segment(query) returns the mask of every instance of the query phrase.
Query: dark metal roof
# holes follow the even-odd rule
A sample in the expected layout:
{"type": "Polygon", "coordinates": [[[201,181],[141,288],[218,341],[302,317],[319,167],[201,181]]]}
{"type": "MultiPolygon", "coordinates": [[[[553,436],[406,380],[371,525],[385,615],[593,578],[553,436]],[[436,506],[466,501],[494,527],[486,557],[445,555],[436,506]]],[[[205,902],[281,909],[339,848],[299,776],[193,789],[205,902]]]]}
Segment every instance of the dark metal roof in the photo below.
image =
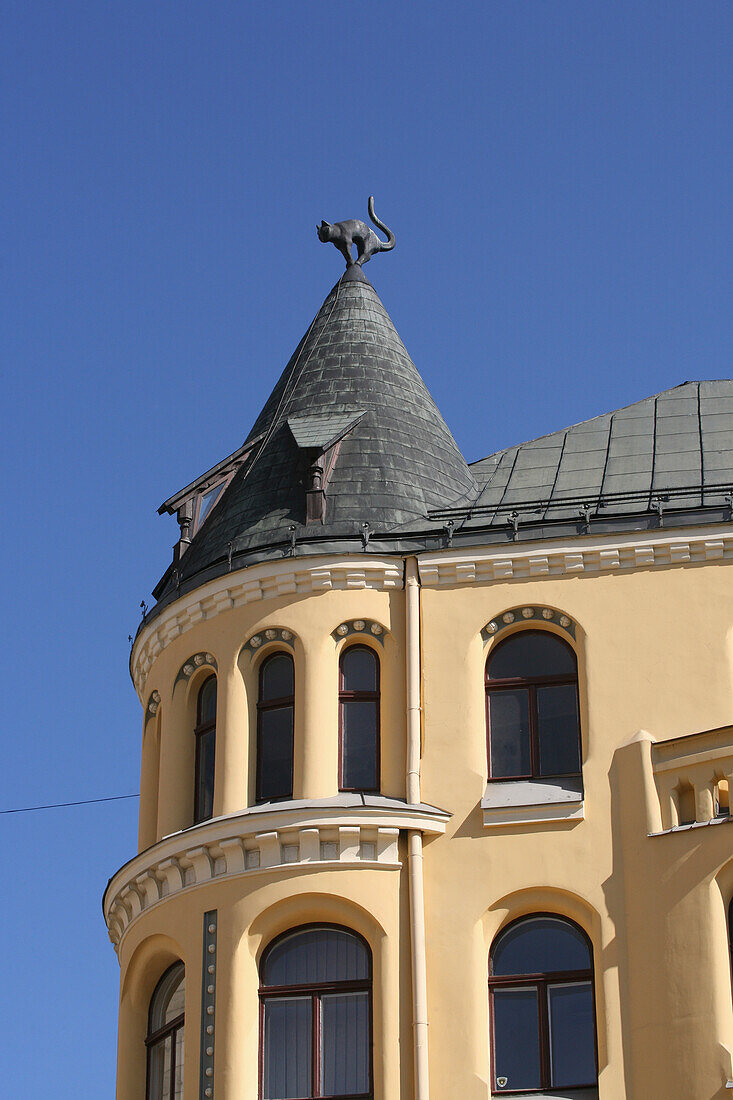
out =
{"type": "MultiPolygon", "coordinates": [[[[154,589],[157,602],[148,619],[177,597],[226,572],[287,555],[369,552],[404,554],[451,545],[467,546],[732,521],[733,505],[733,381],[689,382],[621,409],[491,455],[468,467],[377,295],[359,267],[352,266],[332,289],[279,379],[242,448],[231,457],[241,464],[187,548],[154,589]],[[326,491],[325,521],[305,524],[309,466],[325,452],[322,470],[326,491]]],[[[189,490],[209,481],[199,478],[160,509],[172,511],[189,490]]]]}
{"type": "Polygon", "coordinates": [[[524,524],[577,519],[583,509],[601,519],[634,515],[640,512],[724,506],[733,486],[733,380],[689,382],[616,411],[499,452],[470,466],[481,489],[469,508],[441,510],[434,517],[451,518],[465,530],[473,526],[507,525],[507,517],[516,511],[524,524]]]}
{"type": "Polygon", "coordinates": [[[429,509],[452,507],[475,498],[477,487],[466,463],[373,287],[359,268],[350,268],[331,291],[292,357],[250,432],[244,447],[263,437],[222,495],[178,564],[175,576],[171,569],[156,590],[158,598],[175,588],[203,583],[216,563],[278,545],[317,543],[322,550],[324,540],[348,539],[359,545],[364,531],[387,533],[409,526],[426,526],[429,509]],[[303,447],[324,447],[340,438],[338,453],[328,474],[325,523],[305,525],[307,463],[303,447]]]}

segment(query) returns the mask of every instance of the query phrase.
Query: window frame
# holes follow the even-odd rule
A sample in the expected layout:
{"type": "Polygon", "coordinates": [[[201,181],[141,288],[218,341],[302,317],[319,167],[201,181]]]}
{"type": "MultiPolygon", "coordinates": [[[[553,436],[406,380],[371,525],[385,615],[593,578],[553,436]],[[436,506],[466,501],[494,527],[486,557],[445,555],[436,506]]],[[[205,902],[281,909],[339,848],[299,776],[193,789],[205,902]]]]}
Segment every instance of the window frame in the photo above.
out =
{"type": "Polygon", "coordinates": [[[490,947],[488,973],[489,1029],[491,1068],[491,1096],[524,1094],[528,1095],[565,1092],[568,1088],[581,1089],[598,1087],[598,1035],[595,978],[595,959],[592,941],[583,928],[574,921],[561,914],[543,911],[527,913],[505,924],[496,934],[490,947]],[[590,984],[593,1013],[593,1047],[595,1070],[595,1080],[582,1085],[565,1086],[561,1085],[553,1086],[551,1082],[550,1027],[547,992],[550,986],[572,984],[573,982],[590,984]],[[527,1089],[512,1088],[506,1091],[497,1086],[496,1062],[494,990],[503,986],[511,988],[535,988],[537,992],[539,1054],[541,1083],[537,1088],[527,1089]],[[492,970],[494,949],[507,932],[519,924],[527,924],[534,920],[548,918],[567,925],[582,936],[589,951],[590,969],[575,971],[565,970],[531,974],[493,976],[492,970]]]}
{"type": "Polygon", "coordinates": [[[339,659],[338,726],[338,776],[340,793],[380,794],[381,790],[381,664],[379,656],[372,647],[363,643],[343,647],[339,659]],[[375,736],[376,750],[375,768],[376,786],[372,788],[348,787],[344,785],[344,768],[343,751],[344,729],[343,717],[344,713],[343,704],[352,701],[376,701],[376,721],[375,736]],[[368,651],[376,663],[376,691],[354,691],[343,689],[343,661],[347,654],[358,649],[368,651]]]}
{"type": "Polygon", "coordinates": [[[267,946],[261,957],[258,967],[259,980],[258,995],[259,1034],[258,1039],[258,1100],[264,1100],[265,1058],[265,1004],[268,999],[302,997],[309,996],[311,1005],[311,1094],[298,1100],[374,1100],[374,1029],[373,1006],[373,957],[371,948],[367,940],[352,928],[327,922],[312,922],[288,929],[273,939],[267,946]],[[282,940],[297,933],[322,929],[343,932],[360,941],[365,949],[368,962],[368,975],[365,980],[272,986],[264,985],[261,977],[270,951],[282,940]],[[368,1092],[331,1095],[321,1093],[321,999],[324,995],[343,994],[351,992],[366,992],[368,997],[368,1047],[369,1055],[368,1092]]]}
{"type": "Polygon", "coordinates": [[[292,653],[281,649],[276,649],[267,654],[260,663],[258,671],[257,726],[255,783],[255,800],[257,804],[279,801],[286,801],[293,798],[294,788],[295,712],[295,663],[292,653]],[[262,745],[262,715],[269,710],[281,709],[287,706],[291,708],[290,749],[290,793],[272,797],[262,795],[262,766],[263,762],[262,745]],[[290,660],[293,674],[293,694],[266,701],[262,700],[264,673],[267,664],[277,656],[285,656],[290,660]]]}
{"type": "Polygon", "coordinates": [[[484,670],[487,770],[487,782],[503,782],[520,780],[537,781],[559,778],[574,778],[582,776],[583,754],[578,667],[577,654],[570,644],[552,631],[529,629],[517,631],[500,640],[490,650],[485,661],[484,670]],[[539,724],[537,706],[537,689],[548,686],[569,686],[575,685],[577,720],[578,771],[541,775],[539,768],[539,724]],[[506,776],[493,776],[492,771],[490,695],[513,689],[526,690],[528,698],[528,714],[530,757],[530,769],[528,773],[506,776]],[[540,677],[521,677],[489,678],[489,665],[499,646],[520,634],[551,637],[566,648],[572,656],[575,667],[575,674],[564,674],[540,677]]]}
{"type": "Polygon", "coordinates": [[[174,969],[181,969],[184,982],[186,975],[185,965],[181,960],[177,960],[166,969],[157,982],[150,998],[148,1010],[148,1021],[145,1040],[146,1052],[146,1100],[151,1100],[151,1053],[154,1047],[169,1037],[171,1038],[170,1073],[171,1090],[169,1090],[169,1097],[163,1097],[162,1100],[174,1100],[174,1095],[172,1091],[175,1086],[177,1032],[184,1029],[184,1053],[185,1051],[185,1011],[168,1023],[151,1033],[151,1018],[156,997],[162,985],[174,969]]]}
{"type": "Polygon", "coordinates": [[[213,807],[215,780],[212,784],[211,798],[212,804],[212,814],[206,817],[201,815],[200,792],[201,747],[203,736],[213,731],[214,751],[214,762],[216,755],[216,734],[218,703],[218,683],[216,674],[212,673],[204,679],[197,694],[196,715],[196,725],[194,729],[195,743],[194,795],[193,816],[193,824],[196,825],[213,817],[213,807]],[[204,691],[212,680],[216,682],[216,703],[213,719],[207,722],[201,722],[201,704],[204,691]]]}

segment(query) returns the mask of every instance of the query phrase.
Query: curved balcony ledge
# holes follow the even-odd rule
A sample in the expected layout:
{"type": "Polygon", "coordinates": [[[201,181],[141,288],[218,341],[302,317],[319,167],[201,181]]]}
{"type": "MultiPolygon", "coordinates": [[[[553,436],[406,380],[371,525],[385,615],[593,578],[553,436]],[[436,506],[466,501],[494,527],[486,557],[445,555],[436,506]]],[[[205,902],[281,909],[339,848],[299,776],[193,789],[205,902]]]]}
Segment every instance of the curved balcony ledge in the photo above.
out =
{"type": "Polygon", "coordinates": [[[103,910],[110,938],[117,950],[126,930],[141,914],[172,895],[216,879],[281,870],[287,872],[315,865],[325,868],[360,866],[381,869],[399,869],[398,841],[400,830],[418,830],[430,836],[443,833],[451,814],[426,804],[411,805],[401,800],[369,795],[341,795],[323,800],[295,800],[259,805],[233,815],[212,819],[169,836],[131,859],[110,879],[103,897],[103,910]]]}

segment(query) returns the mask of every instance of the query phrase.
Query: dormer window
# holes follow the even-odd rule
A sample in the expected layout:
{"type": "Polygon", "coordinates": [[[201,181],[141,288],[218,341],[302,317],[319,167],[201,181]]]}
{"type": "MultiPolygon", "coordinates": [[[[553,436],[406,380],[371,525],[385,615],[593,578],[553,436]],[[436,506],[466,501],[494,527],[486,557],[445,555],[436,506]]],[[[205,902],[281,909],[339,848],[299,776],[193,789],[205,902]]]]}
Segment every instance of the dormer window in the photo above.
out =
{"type": "Polygon", "coordinates": [[[158,509],[159,514],[175,514],[181,529],[181,537],[174,549],[174,565],[182,557],[193,538],[209,516],[236,473],[252,454],[263,438],[259,435],[227,457],[166,501],[158,509]]]}

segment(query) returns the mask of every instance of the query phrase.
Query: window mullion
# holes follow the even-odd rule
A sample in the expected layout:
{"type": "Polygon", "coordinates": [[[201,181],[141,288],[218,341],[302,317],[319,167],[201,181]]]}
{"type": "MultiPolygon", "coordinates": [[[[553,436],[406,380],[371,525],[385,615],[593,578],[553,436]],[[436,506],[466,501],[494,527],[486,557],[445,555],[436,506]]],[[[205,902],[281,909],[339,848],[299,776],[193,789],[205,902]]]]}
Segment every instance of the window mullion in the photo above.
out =
{"type": "Polygon", "coordinates": [[[315,994],[312,1000],[312,1088],[314,1097],[322,1097],[321,1067],[321,1047],[322,1039],[321,1016],[321,994],[315,994]]]}
{"type": "Polygon", "coordinates": [[[550,1034],[548,1003],[548,984],[544,979],[538,983],[540,1046],[542,1088],[550,1089],[552,1084],[551,1079],[550,1034]]]}
{"type": "Polygon", "coordinates": [[[533,778],[539,776],[539,750],[538,739],[537,706],[536,686],[533,684],[528,685],[529,704],[528,708],[529,714],[530,752],[530,760],[531,774],[533,778]]]}

